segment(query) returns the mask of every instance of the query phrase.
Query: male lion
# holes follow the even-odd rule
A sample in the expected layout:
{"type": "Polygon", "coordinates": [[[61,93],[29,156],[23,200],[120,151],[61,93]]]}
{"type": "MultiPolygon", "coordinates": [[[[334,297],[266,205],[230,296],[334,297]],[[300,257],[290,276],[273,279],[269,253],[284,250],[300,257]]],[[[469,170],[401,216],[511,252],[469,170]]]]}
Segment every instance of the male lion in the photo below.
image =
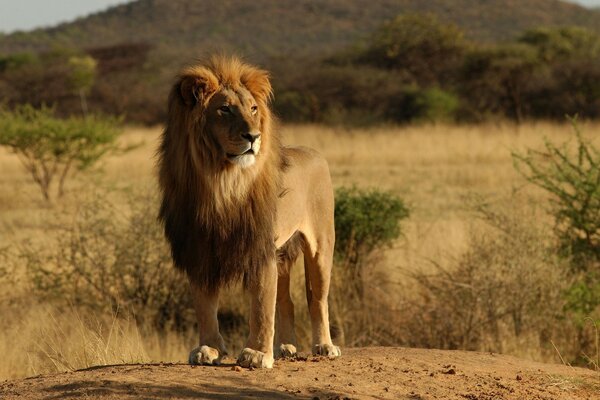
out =
{"type": "Polygon", "coordinates": [[[277,315],[279,351],[283,357],[295,355],[294,311],[289,291],[290,269],[301,250],[304,254],[307,297],[312,324],[313,353],[339,357],[339,347],[333,345],[330,335],[327,304],[334,244],[333,193],[327,162],[316,152],[307,148],[281,146],[278,135],[272,130],[272,118],[268,103],[272,94],[268,73],[230,57],[212,57],[208,62],[183,69],[171,92],[168,104],[168,118],[159,149],[159,181],[162,193],[160,215],[176,267],[186,272],[190,282],[199,326],[199,346],[191,352],[189,359],[192,364],[219,364],[226,350],[219,328],[217,313],[220,288],[241,279],[251,296],[250,334],[237,362],[242,366],[272,368],[275,315],[277,315]]]}

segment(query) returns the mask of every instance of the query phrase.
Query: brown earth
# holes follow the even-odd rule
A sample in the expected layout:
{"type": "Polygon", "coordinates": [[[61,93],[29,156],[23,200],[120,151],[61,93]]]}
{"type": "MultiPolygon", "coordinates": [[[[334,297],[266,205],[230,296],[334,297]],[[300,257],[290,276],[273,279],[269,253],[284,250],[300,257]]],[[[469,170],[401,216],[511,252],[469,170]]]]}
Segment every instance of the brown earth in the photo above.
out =
{"type": "Polygon", "coordinates": [[[192,366],[181,364],[150,364],[107,366],[95,367],[77,371],[0,383],[0,399],[130,399],[134,398],[155,399],[225,398],[246,399],[294,399],[298,398],[319,399],[458,399],[476,400],[509,399],[600,399],[600,372],[560,365],[537,363],[499,354],[399,348],[357,348],[344,350],[342,357],[334,360],[310,356],[292,360],[278,360],[273,370],[249,370],[236,367],[233,359],[228,359],[223,366],[192,366]]]}

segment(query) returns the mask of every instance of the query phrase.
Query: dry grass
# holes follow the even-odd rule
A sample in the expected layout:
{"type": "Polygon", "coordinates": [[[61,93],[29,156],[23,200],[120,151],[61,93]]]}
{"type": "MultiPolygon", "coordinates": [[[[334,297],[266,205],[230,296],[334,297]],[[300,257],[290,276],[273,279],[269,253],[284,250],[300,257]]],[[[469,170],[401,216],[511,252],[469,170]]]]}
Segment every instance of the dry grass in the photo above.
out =
{"type": "MultiPolygon", "coordinates": [[[[352,130],[303,125],[283,127],[284,143],[311,146],[322,152],[329,161],[334,185],[353,185],[388,189],[403,197],[412,210],[412,216],[405,226],[406,235],[386,256],[379,269],[387,271],[390,281],[403,280],[400,269],[409,270],[423,263],[424,257],[435,260],[442,267],[465,251],[469,243],[471,227],[477,222],[465,205],[466,199],[474,193],[484,196],[503,196],[525,184],[512,167],[511,151],[541,146],[544,137],[560,141],[566,140],[572,133],[571,126],[536,122],[516,128],[512,125],[443,126],[396,127],[352,130]]],[[[26,282],[19,281],[16,285],[10,282],[1,286],[0,307],[4,328],[0,331],[0,379],[28,375],[44,371],[68,369],[92,364],[140,360],[183,360],[194,339],[193,335],[184,337],[173,335],[159,337],[150,333],[140,333],[130,324],[120,322],[111,328],[110,316],[99,316],[96,325],[79,316],[60,315],[60,311],[38,305],[29,297],[26,282]],[[47,339],[40,342],[40,334],[47,339]]],[[[77,178],[67,185],[67,197],[50,211],[42,201],[38,189],[32,184],[14,156],[0,148],[0,249],[8,246],[10,252],[25,239],[49,246],[53,245],[48,229],[69,222],[83,197],[92,195],[97,187],[136,188],[155,185],[154,152],[160,130],[130,127],[122,140],[132,144],[143,141],[144,145],[123,156],[107,159],[101,171],[77,178]]],[[[582,124],[582,132],[592,134],[600,128],[598,124],[582,124]]],[[[529,196],[542,198],[542,193],[526,187],[529,196]]],[[[299,289],[293,296],[303,303],[303,292],[299,289]]],[[[309,336],[302,327],[298,336],[309,336]]],[[[306,317],[300,309],[299,318],[306,321],[306,317]]],[[[301,279],[301,270],[296,268],[297,278],[301,279]]]]}

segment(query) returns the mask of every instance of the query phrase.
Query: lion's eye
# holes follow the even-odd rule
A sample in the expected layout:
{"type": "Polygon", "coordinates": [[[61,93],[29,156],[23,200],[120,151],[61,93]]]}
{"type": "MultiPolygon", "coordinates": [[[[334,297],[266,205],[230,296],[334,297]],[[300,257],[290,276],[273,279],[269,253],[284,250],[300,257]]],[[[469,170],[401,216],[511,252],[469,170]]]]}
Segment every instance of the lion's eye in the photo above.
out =
{"type": "Polygon", "coordinates": [[[255,115],[257,113],[258,109],[257,105],[255,105],[251,107],[252,116],[253,115],[255,115]]]}
{"type": "Polygon", "coordinates": [[[226,105],[224,105],[220,107],[219,110],[224,113],[231,113],[231,109],[226,105]]]}

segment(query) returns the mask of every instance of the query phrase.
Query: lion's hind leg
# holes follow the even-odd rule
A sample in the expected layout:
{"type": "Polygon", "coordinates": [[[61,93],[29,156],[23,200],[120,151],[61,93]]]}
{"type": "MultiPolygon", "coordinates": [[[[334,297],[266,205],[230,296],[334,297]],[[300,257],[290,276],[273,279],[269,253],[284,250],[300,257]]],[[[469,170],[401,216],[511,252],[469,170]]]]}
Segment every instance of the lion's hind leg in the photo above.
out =
{"type": "Polygon", "coordinates": [[[331,357],[336,357],[341,355],[340,347],[334,345],[331,338],[329,323],[328,298],[331,275],[333,252],[332,246],[329,246],[325,240],[320,247],[312,249],[307,246],[304,254],[306,281],[307,299],[312,328],[312,350],[313,354],[331,357]]]}
{"type": "Polygon", "coordinates": [[[277,289],[276,318],[277,356],[282,357],[294,357],[297,352],[297,343],[295,329],[294,305],[290,293],[290,272],[302,249],[302,237],[298,234],[294,234],[278,252],[278,274],[277,289]]]}

